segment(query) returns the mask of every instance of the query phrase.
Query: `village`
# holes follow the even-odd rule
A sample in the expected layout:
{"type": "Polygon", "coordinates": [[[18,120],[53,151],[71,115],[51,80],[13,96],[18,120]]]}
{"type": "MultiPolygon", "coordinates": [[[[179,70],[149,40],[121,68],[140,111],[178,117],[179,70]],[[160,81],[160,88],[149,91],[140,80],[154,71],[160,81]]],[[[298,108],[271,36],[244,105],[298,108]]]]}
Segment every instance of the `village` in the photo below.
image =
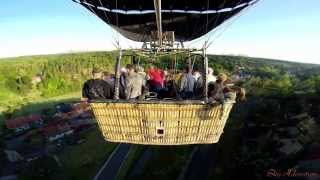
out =
{"type": "Polygon", "coordinates": [[[5,158],[0,159],[1,175],[0,179],[17,179],[17,173],[21,173],[21,169],[28,169],[32,162],[41,158],[53,158],[57,165],[61,164],[57,154],[64,150],[64,146],[76,146],[86,141],[80,134],[89,130],[95,128],[95,122],[91,111],[87,103],[62,103],[56,105],[52,115],[36,114],[31,114],[6,120],[5,123],[7,130],[4,138],[2,147],[5,158]]]}
{"type": "MultiPolygon", "coordinates": [[[[52,167],[61,166],[61,161],[58,156],[61,152],[69,150],[65,146],[78,146],[86,140],[82,133],[97,128],[93,115],[89,106],[85,103],[63,103],[55,105],[53,117],[48,118],[48,115],[38,114],[31,114],[6,120],[6,127],[8,132],[4,138],[4,144],[3,146],[5,157],[0,160],[1,170],[1,180],[13,180],[17,178],[22,169],[29,169],[33,162],[42,158],[51,159],[53,163],[52,167]]],[[[238,166],[247,169],[251,166],[258,167],[267,174],[256,176],[265,176],[269,173],[269,176],[275,175],[268,171],[276,171],[283,172],[287,169],[293,169],[298,172],[307,172],[314,173],[319,172],[320,165],[319,124],[319,117],[313,117],[306,112],[296,114],[286,114],[283,121],[277,121],[266,123],[258,123],[250,120],[244,121],[240,129],[242,131],[240,151],[236,157],[234,166],[238,166]]],[[[50,167],[47,171],[42,173],[50,173],[50,167]]],[[[80,162],[85,165],[89,162],[80,162]]]]}
{"type": "Polygon", "coordinates": [[[320,166],[320,134],[319,130],[320,124],[319,117],[313,117],[308,112],[286,114],[282,121],[276,119],[270,122],[262,123],[250,122],[250,118],[244,122],[241,128],[242,133],[240,146],[238,155],[235,158],[236,166],[239,172],[250,174],[249,176],[259,179],[268,177],[271,178],[280,178],[294,177],[302,179],[315,179],[319,178],[320,166]],[[255,169],[254,176],[250,171],[250,167],[255,169]]]}

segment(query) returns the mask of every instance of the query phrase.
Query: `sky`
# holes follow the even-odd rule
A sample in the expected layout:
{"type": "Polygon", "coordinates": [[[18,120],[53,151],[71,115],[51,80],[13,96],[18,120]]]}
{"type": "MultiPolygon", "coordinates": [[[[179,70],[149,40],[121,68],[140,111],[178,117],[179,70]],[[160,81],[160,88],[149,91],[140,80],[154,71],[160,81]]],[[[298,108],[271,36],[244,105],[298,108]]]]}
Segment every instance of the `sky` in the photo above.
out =
{"type": "MultiPolygon", "coordinates": [[[[70,0],[1,0],[0,11],[0,57],[11,57],[28,55],[45,54],[63,53],[84,51],[111,50],[115,49],[115,39],[120,39],[121,48],[140,47],[141,43],[136,43],[124,38],[113,30],[102,21],[87,10],[70,0]]],[[[229,21],[207,36],[213,42],[209,48],[207,53],[214,54],[243,55],[247,56],[279,59],[309,63],[315,63],[320,64],[319,41],[320,43],[320,0],[261,0],[257,4],[244,12],[239,16],[229,21]]],[[[189,47],[201,47],[206,38],[201,38],[185,44],[189,47]]]]}

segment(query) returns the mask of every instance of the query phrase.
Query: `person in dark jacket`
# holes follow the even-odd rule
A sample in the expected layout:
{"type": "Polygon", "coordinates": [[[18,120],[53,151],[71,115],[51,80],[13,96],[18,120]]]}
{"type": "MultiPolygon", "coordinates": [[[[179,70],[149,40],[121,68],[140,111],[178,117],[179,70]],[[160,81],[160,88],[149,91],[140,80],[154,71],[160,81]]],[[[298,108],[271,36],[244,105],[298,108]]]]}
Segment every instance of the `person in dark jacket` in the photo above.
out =
{"type": "Polygon", "coordinates": [[[97,68],[94,68],[92,72],[92,79],[86,81],[83,86],[82,93],[83,100],[91,100],[108,99],[112,99],[113,97],[113,87],[108,83],[102,79],[103,74],[101,70],[97,68]]]}

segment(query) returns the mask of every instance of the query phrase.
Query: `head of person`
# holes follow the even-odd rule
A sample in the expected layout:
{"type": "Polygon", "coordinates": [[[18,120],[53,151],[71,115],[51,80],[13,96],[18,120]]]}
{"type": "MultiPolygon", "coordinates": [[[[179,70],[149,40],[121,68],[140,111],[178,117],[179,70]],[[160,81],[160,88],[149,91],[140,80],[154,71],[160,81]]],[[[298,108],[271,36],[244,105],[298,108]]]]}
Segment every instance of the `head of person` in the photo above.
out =
{"type": "Polygon", "coordinates": [[[154,65],[150,65],[149,70],[155,70],[156,69],[154,65]]]}
{"type": "Polygon", "coordinates": [[[217,83],[224,83],[228,78],[226,74],[222,73],[220,73],[217,77],[217,83]]]}
{"type": "Polygon", "coordinates": [[[131,75],[135,73],[135,68],[132,64],[128,64],[126,67],[128,71],[128,75],[131,75]]]}
{"type": "Polygon", "coordinates": [[[193,75],[197,81],[199,79],[201,75],[199,71],[197,70],[196,69],[193,73],[193,75]]]}
{"type": "Polygon", "coordinates": [[[106,71],[104,71],[102,76],[103,80],[108,80],[112,79],[112,74],[106,71]]]}
{"type": "Polygon", "coordinates": [[[164,75],[165,73],[165,80],[168,81],[172,80],[173,78],[173,72],[172,74],[171,70],[167,70],[169,71],[165,71],[164,75]]]}
{"type": "Polygon", "coordinates": [[[138,65],[136,67],[135,65],[135,70],[137,73],[141,73],[144,72],[144,68],[138,65]]]}
{"type": "Polygon", "coordinates": [[[192,73],[192,69],[191,66],[187,65],[185,68],[185,73],[192,73]]]}
{"type": "Polygon", "coordinates": [[[238,87],[229,88],[231,87],[226,87],[223,89],[223,93],[228,96],[233,96],[229,94],[232,93],[233,93],[237,96],[236,97],[232,97],[232,99],[239,101],[245,101],[246,99],[246,93],[244,88],[238,87]]]}
{"type": "Polygon", "coordinates": [[[236,94],[237,92],[237,99],[240,101],[245,101],[246,99],[246,93],[244,88],[238,88],[236,94]]]}
{"type": "Polygon", "coordinates": [[[124,75],[126,75],[128,71],[126,67],[122,67],[120,70],[120,73],[124,75]]]}
{"type": "Polygon", "coordinates": [[[208,69],[208,73],[209,75],[213,75],[214,71],[213,68],[209,67],[208,69]]]}
{"type": "Polygon", "coordinates": [[[164,70],[163,73],[165,77],[167,76],[169,72],[166,70],[164,70]]]}
{"type": "Polygon", "coordinates": [[[93,80],[94,79],[101,79],[103,75],[103,71],[101,69],[97,68],[93,68],[92,73],[93,80]]]}

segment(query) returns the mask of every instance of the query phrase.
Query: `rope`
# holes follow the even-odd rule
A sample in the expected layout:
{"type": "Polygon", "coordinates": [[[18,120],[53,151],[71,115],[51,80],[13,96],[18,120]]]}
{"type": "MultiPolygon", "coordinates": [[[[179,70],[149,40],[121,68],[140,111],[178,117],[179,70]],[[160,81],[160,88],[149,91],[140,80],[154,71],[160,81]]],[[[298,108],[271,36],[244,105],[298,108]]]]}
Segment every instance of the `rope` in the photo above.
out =
{"type": "MultiPolygon", "coordinates": [[[[120,37],[118,32],[117,34],[117,43],[119,47],[119,49],[121,49],[120,42],[120,37]]],[[[116,11],[116,26],[119,27],[118,13],[116,11]]],[[[118,0],[116,0],[116,9],[118,9],[118,0]]]]}
{"type": "MultiPolygon", "coordinates": [[[[215,19],[214,26],[215,27],[216,26],[221,13],[220,11],[215,19]]],[[[207,41],[209,42],[210,38],[211,38],[212,34],[214,34],[215,31],[212,32],[214,33],[209,33],[207,32],[209,37],[208,37],[207,41]]],[[[224,0],[222,4],[222,6],[224,6],[226,2],[226,0],[224,0]]],[[[237,4],[238,6],[241,2],[241,1],[237,4]]]]}
{"type": "MultiPolygon", "coordinates": [[[[254,4],[249,4],[247,8],[244,9],[239,13],[229,20],[229,22],[228,22],[229,24],[226,24],[223,30],[214,38],[209,42],[208,47],[209,48],[214,41],[215,40],[219,38],[230,26],[231,28],[231,24],[232,26],[235,21],[236,23],[236,20],[246,13],[250,8],[254,7],[254,5],[258,4],[256,3],[252,3],[254,4]]],[[[217,32],[218,31],[218,27],[217,29],[213,32],[217,32]]],[[[222,27],[221,25],[220,27],[222,27]]]]}
{"type": "MultiPolygon", "coordinates": [[[[95,12],[90,5],[87,5],[87,6],[91,12],[95,15],[100,18],[95,12]]],[[[114,37],[114,33],[115,35],[116,33],[113,28],[110,28],[113,34],[113,38],[114,37]]],[[[109,21],[108,17],[104,11],[105,15],[105,16],[108,22],[110,23],[110,19],[109,21]]],[[[112,43],[118,50],[118,45],[117,47],[112,41],[112,43]]],[[[83,1],[87,3],[89,4],[86,0],[83,1]]],[[[102,6],[103,6],[100,0],[99,0],[101,5],[102,6]]]]}
{"type": "MultiPolygon", "coordinates": [[[[209,13],[207,13],[206,20],[206,34],[208,32],[209,20],[209,13]]],[[[209,8],[209,2],[211,1],[207,0],[207,12],[209,8]]]]}

